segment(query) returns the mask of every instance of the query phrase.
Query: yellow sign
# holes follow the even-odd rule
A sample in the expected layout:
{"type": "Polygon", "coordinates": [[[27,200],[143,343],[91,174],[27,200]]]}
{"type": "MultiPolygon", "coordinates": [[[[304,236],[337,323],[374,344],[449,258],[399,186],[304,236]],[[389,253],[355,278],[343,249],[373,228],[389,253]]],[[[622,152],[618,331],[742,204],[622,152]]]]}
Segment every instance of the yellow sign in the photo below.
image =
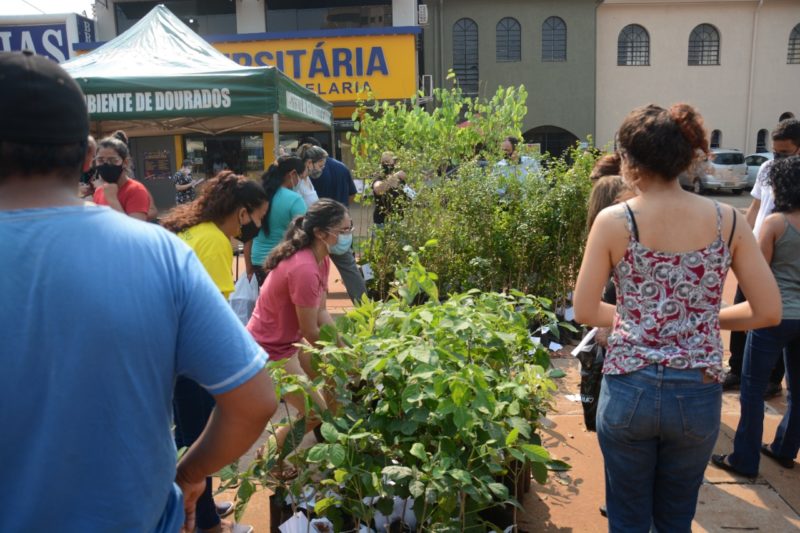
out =
{"type": "Polygon", "coordinates": [[[370,91],[379,99],[405,99],[415,94],[417,90],[416,48],[414,34],[391,34],[385,35],[346,36],[251,41],[247,42],[217,42],[212,44],[233,61],[246,66],[275,66],[299,83],[331,102],[353,102],[370,91]]]}

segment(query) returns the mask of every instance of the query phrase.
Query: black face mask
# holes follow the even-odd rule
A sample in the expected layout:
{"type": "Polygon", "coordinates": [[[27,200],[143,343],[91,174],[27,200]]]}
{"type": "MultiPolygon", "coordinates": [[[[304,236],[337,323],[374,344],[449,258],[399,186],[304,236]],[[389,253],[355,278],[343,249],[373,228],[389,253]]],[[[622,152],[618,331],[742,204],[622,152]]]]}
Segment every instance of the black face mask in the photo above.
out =
{"type": "Polygon", "coordinates": [[[238,238],[242,243],[246,243],[254,239],[258,235],[260,228],[256,225],[254,221],[248,223],[240,226],[241,230],[238,238]]]}
{"type": "Polygon", "coordinates": [[[110,183],[117,183],[119,180],[123,171],[123,165],[113,165],[109,163],[105,163],[96,167],[99,175],[105,182],[110,183]]]}
{"type": "Polygon", "coordinates": [[[391,174],[394,170],[394,165],[390,165],[384,164],[382,166],[384,174],[386,175],[391,174]]]}

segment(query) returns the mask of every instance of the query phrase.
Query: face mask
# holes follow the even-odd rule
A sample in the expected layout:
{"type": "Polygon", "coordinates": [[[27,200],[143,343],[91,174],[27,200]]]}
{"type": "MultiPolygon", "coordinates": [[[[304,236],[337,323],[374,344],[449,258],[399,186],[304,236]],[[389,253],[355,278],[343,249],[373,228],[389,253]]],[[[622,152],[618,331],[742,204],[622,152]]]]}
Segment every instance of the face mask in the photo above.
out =
{"type": "Polygon", "coordinates": [[[99,175],[105,182],[110,183],[117,183],[119,180],[123,171],[123,165],[113,165],[109,163],[105,163],[96,167],[99,175]]]}
{"type": "Polygon", "coordinates": [[[329,244],[329,253],[336,255],[340,255],[346,253],[350,249],[352,242],[353,237],[352,233],[347,233],[343,234],[339,234],[337,239],[337,243],[331,246],[329,244]]]}
{"type": "Polygon", "coordinates": [[[248,223],[240,226],[240,235],[238,238],[242,243],[246,243],[254,239],[258,235],[260,228],[252,220],[248,223]]]}
{"type": "Polygon", "coordinates": [[[394,170],[394,165],[383,164],[382,166],[384,174],[387,175],[393,172],[394,170]]]}

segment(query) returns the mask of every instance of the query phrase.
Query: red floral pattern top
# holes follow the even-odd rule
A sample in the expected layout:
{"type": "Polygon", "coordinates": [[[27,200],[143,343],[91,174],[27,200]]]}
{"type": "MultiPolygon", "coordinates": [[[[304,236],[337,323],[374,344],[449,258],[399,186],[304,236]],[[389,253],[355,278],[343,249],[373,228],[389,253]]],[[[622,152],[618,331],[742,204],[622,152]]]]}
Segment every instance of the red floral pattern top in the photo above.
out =
{"type": "Polygon", "coordinates": [[[625,206],[631,238],[624,256],[614,268],[614,280],[617,290],[617,304],[613,330],[608,341],[608,349],[603,368],[604,374],[627,374],[653,364],[658,364],[678,369],[705,368],[708,375],[719,381],[721,377],[723,349],[719,329],[719,313],[724,282],[731,262],[730,250],[721,235],[721,213],[719,204],[715,203],[717,214],[717,238],[705,248],[696,251],[676,253],[658,251],[647,248],[638,241],[638,230],[634,216],[627,204],[625,206]]]}

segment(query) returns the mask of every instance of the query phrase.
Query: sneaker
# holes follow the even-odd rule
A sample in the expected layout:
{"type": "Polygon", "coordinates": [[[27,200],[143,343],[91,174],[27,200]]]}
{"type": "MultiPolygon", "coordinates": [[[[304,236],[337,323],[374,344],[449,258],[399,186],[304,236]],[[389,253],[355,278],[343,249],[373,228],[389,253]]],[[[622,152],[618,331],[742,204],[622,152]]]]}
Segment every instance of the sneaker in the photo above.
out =
{"type": "Polygon", "coordinates": [[[235,509],[234,503],[227,501],[221,501],[219,502],[215,502],[216,511],[219,517],[222,518],[226,517],[233,513],[235,509]]]}
{"type": "Polygon", "coordinates": [[[783,389],[781,383],[773,383],[769,382],[764,394],[764,399],[768,400],[782,395],[783,389]]]}
{"type": "Polygon", "coordinates": [[[740,376],[732,372],[728,372],[725,377],[722,386],[723,391],[739,390],[741,382],[740,376]]]}

